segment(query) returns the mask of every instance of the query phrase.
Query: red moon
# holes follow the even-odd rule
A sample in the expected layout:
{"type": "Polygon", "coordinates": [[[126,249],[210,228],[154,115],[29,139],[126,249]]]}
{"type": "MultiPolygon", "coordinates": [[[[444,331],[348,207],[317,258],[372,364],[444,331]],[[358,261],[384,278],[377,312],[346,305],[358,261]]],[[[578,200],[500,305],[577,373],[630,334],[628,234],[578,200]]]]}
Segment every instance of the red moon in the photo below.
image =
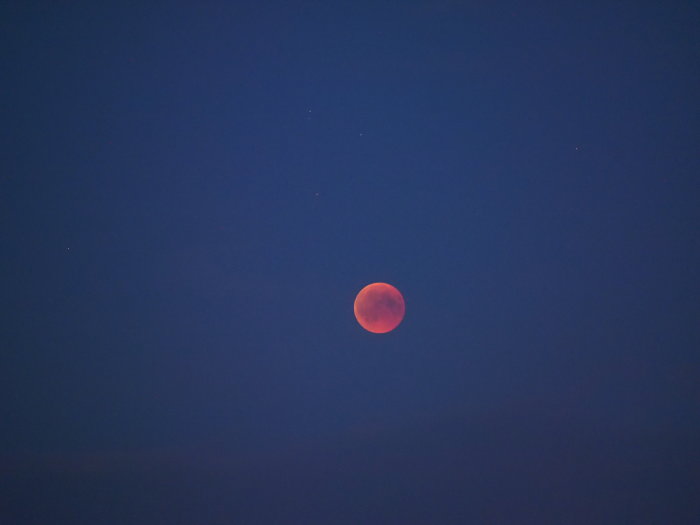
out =
{"type": "Polygon", "coordinates": [[[386,333],[395,329],[401,322],[405,314],[405,304],[402,294],[392,285],[385,283],[374,283],[366,286],[358,293],[354,303],[354,313],[359,324],[368,331],[374,333],[386,333]]]}

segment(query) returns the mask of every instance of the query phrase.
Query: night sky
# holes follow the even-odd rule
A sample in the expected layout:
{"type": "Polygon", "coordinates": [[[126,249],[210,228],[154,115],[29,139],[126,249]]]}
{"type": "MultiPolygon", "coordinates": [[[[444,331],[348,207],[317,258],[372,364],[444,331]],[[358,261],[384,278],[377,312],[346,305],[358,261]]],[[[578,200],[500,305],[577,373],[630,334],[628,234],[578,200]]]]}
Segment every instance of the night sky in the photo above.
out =
{"type": "Polygon", "coordinates": [[[0,524],[233,524],[470,524],[595,525],[700,523],[700,10],[698,2],[439,2],[59,2],[5,1],[0,10],[0,524]],[[362,287],[376,281],[391,283],[405,296],[406,319],[389,334],[369,334],[353,318],[353,300],[362,287]]]}

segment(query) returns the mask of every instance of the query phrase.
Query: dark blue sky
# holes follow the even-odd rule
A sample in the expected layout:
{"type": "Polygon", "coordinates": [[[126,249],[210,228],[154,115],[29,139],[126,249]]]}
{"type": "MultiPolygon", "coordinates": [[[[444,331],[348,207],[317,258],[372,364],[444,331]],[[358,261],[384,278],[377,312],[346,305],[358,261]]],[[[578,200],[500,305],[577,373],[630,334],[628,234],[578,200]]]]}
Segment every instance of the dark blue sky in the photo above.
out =
{"type": "Polygon", "coordinates": [[[0,148],[0,523],[136,524],[491,523],[516,524],[697,523],[700,462],[700,177],[700,8],[694,3],[442,2],[260,2],[105,3],[4,2],[0,10],[0,148]],[[386,281],[403,291],[406,318],[396,331],[380,336],[363,331],[353,317],[352,300],[364,284],[386,281]]]}

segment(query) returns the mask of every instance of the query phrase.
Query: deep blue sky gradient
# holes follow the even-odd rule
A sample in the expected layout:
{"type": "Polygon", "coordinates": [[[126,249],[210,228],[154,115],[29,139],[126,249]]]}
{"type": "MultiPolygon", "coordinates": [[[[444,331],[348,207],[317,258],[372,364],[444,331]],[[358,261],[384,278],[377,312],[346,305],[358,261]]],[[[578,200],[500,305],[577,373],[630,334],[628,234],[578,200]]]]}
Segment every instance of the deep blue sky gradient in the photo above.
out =
{"type": "Polygon", "coordinates": [[[173,523],[326,523],[695,524],[700,513],[700,246],[699,227],[700,9],[696,3],[442,2],[132,2],[106,3],[4,2],[0,12],[1,103],[0,244],[0,523],[173,523]],[[405,322],[389,335],[368,334],[353,320],[352,301],[364,284],[386,280],[403,291],[407,309],[405,322]]]}

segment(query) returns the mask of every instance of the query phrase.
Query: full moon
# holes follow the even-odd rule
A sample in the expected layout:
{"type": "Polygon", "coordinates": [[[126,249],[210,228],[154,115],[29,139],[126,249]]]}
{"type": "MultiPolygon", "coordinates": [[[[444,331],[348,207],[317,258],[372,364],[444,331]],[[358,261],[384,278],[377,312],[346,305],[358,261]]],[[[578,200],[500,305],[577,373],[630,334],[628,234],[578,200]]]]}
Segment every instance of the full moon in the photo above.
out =
{"type": "Polygon", "coordinates": [[[358,293],[354,303],[354,311],[357,321],[363,328],[372,333],[386,333],[395,329],[402,322],[405,312],[405,304],[402,294],[392,285],[385,283],[373,283],[366,286],[358,293]]]}

